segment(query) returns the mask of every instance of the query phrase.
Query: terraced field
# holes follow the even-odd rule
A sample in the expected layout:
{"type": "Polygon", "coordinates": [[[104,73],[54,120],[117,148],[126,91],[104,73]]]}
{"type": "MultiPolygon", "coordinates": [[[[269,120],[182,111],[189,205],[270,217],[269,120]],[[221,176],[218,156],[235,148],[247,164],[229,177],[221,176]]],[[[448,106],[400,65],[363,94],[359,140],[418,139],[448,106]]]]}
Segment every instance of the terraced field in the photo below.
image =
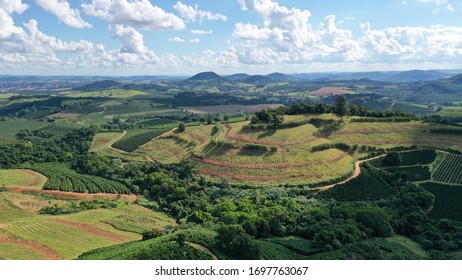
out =
{"type": "Polygon", "coordinates": [[[443,125],[425,123],[416,121],[408,123],[355,123],[357,122],[348,123],[341,129],[332,133],[328,138],[333,141],[338,142],[343,142],[361,145],[370,145],[379,146],[387,148],[397,146],[409,146],[413,145],[437,148],[445,150],[449,148],[457,150],[462,150],[462,143],[460,136],[456,135],[429,133],[431,129],[439,128],[443,125]]]}
{"type": "Polygon", "coordinates": [[[111,149],[112,144],[121,139],[126,133],[127,132],[102,132],[104,133],[100,133],[96,134],[92,143],[91,150],[92,151],[103,154],[108,150],[111,149]]]}
{"type": "Polygon", "coordinates": [[[138,151],[148,156],[148,158],[154,161],[167,164],[168,163],[174,163],[180,161],[189,155],[192,147],[190,143],[174,138],[160,138],[143,145],[138,151]]]}
{"type": "Polygon", "coordinates": [[[152,211],[137,205],[127,205],[112,209],[105,209],[89,210],[73,214],[57,216],[39,215],[37,205],[45,206],[51,204],[58,204],[62,205],[70,202],[37,196],[5,192],[0,192],[0,259],[72,259],[86,251],[98,248],[140,239],[140,233],[144,230],[154,228],[162,229],[169,225],[175,225],[175,221],[163,214],[152,211]],[[31,206],[32,201],[35,206],[31,206]]]}
{"type": "MultiPolygon", "coordinates": [[[[351,122],[347,119],[343,124],[327,124],[316,126],[309,124],[276,130],[270,129],[252,129],[245,127],[248,122],[188,127],[185,132],[174,131],[168,135],[151,141],[133,154],[144,154],[153,160],[165,163],[177,162],[191,156],[199,174],[215,182],[226,180],[239,184],[266,185],[304,184],[315,185],[342,179],[353,173],[354,162],[369,153],[361,148],[362,146],[387,148],[407,146],[434,146],[438,148],[462,148],[462,142],[457,136],[433,134],[429,130],[440,125],[418,122],[396,123],[363,123],[351,122]],[[359,149],[352,151],[343,151],[335,148],[314,152],[309,151],[314,147],[332,143],[345,143],[351,146],[358,145],[359,149]]],[[[336,119],[333,115],[300,116],[289,116],[284,122],[301,122],[313,117],[327,120],[336,119]]]]}

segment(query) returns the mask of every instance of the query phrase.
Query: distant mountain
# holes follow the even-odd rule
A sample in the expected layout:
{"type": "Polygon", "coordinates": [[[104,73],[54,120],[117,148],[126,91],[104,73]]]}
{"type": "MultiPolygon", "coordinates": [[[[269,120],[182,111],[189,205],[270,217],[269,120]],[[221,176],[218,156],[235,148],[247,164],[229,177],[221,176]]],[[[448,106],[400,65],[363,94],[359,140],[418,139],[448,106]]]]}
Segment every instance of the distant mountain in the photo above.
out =
{"type": "Polygon", "coordinates": [[[360,80],[367,79],[372,81],[385,82],[405,82],[428,81],[435,81],[441,79],[448,78],[462,72],[457,70],[412,70],[410,71],[380,71],[358,72],[339,72],[317,73],[308,73],[294,74],[290,76],[307,81],[316,81],[320,82],[337,81],[360,80]]]}
{"type": "Polygon", "coordinates": [[[242,81],[244,83],[258,85],[265,85],[278,82],[278,81],[266,76],[260,75],[253,75],[242,81]]]}
{"type": "Polygon", "coordinates": [[[250,77],[251,76],[245,73],[238,73],[236,74],[225,76],[228,80],[235,81],[242,81],[250,77]]]}
{"type": "Polygon", "coordinates": [[[295,77],[290,76],[282,73],[275,72],[265,76],[272,79],[283,82],[295,82],[299,80],[295,77]]]}
{"type": "Polygon", "coordinates": [[[449,82],[455,85],[462,85],[462,74],[458,75],[452,77],[446,80],[449,82]]]}
{"type": "Polygon", "coordinates": [[[194,82],[209,83],[216,83],[229,82],[229,80],[219,75],[214,72],[201,72],[186,80],[184,81],[187,82],[191,82],[196,83],[194,82]]]}
{"type": "Polygon", "coordinates": [[[94,82],[84,85],[72,88],[76,91],[90,92],[102,90],[119,87],[121,86],[121,84],[115,81],[111,80],[101,80],[103,81],[98,81],[94,82]]]}
{"type": "Polygon", "coordinates": [[[409,71],[401,72],[389,78],[388,77],[388,81],[399,82],[423,81],[434,81],[442,79],[451,77],[452,75],[450,74],[435,70],[413,70],[409,71]]]}

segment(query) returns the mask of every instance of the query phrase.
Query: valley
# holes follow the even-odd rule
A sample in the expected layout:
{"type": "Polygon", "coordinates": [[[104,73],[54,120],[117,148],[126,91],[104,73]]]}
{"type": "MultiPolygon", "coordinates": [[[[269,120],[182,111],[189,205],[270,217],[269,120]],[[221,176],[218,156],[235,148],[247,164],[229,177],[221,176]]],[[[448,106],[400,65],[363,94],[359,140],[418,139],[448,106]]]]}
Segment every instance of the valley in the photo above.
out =
{"type": "Polygon", "coordinates": [[[419,72],[387,73],[286,75],[282,74],[220,76],[212,72],[204,72],[188,78],[136,77],[106,79],[78,78],[51,85],[44,76],[39,88],[7,82],[0,100],[0,259],[372,259],[452,259],[461,251],[462,214],[458,200],[462,194],[462,122],[460,74],[419,72]]]}

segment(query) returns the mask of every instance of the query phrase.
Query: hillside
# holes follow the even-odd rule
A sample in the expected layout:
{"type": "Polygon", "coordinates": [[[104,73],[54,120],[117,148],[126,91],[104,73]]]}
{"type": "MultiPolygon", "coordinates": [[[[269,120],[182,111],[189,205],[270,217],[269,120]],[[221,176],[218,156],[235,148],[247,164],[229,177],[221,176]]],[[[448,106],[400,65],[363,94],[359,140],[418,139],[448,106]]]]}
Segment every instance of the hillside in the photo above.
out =
{"type": "Polygon", "coordinates": [[[229,80],[219,75],[214,72],[202,72],[195,75],[184,81],[184,82],[191,83],[216,83],[229,82],[229,80]]]}

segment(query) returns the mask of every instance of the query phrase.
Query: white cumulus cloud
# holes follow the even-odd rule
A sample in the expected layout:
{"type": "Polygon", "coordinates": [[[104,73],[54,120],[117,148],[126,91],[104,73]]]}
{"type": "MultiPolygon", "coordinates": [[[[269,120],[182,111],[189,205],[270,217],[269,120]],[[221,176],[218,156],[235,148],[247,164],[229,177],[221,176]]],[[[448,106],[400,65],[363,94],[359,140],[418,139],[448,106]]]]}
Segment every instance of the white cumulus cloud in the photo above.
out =
{"type": "Polygon", "coordinates": [[[180,1],[178,1],[173,7],[179,13],[182,18],[188,21],[195,22],[195,21],[212,20],[216,20],[227,21],[227,17],[225,15],[217,13],[213,13],[209,11],[205,11],[199,10],[198,5],[192,6],[184,4],[180,1]]]}
{"type": "Polygon", "coordinates": [[[152,30],[180,30],[185,28],[184,21],[175,15],[167,12],[160,8],[152,5],[150,1],[146,0],[134,0],[130,1],[126,0],[92,0],[90,4],[82,4],[82,8],[87,15],[99,18],[107,21],[113,24],[125,24],[137,28],[152,30]]]}
{"type": "Polygon", "coordinates": [[[123,47],[120,52],[129,53],[146,53],[150,50],[144,45],[143,35],[131,27],[125,27],[122,25],[114,24],[116,25],[110,25],[109,28],[113,37],[118,39],[123,43],[123,47]]]}
{"type": "Polygon", "coordinates": [[[211,30],[202,30],[192,29],[190,32],[193,34],[198,35],[202,35],[213,34],[213,31],[211,30]]]}
{"type": "Polygon", "coordinates": [[[38,5],[46,11],[57,16],[57,18],[65,24],[71,27],[76,28],[89,28],[93,26],[91,24],[83,20],[78,9],[73,9],[70,7],[70,3],[64,0],[35,0],[36,4],[38,5]]]}
{"type": "Polygon", "coordinates": [[[182,38],[177,36],[174,37],[169,39],[170,42],[182,43],[186,41],[182,38]]]}
{"type": "Polygon", "coordinates": [[[29,6],[29,5],[22,3],[22,0],[0,0],[0,9],[4,11],[6,14],[10,14],[14,13],[21,14],[30,7],[29,6]]]}

